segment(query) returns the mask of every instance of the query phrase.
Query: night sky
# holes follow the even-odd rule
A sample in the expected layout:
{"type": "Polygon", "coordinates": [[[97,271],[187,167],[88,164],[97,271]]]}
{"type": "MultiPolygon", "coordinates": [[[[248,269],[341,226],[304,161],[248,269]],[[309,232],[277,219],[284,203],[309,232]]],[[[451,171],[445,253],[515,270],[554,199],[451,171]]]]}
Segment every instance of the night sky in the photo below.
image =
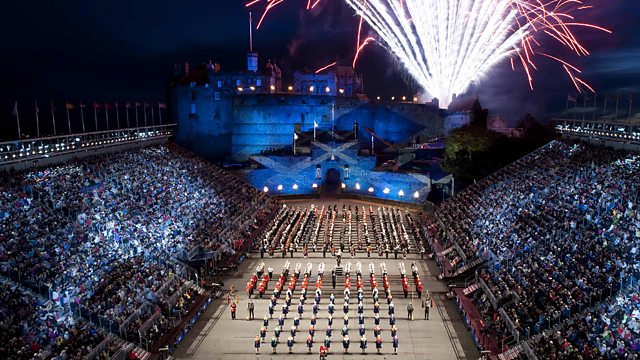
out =
{"type": "MultiPolygon", "coordinates": [[[[62,110],[64,100],[75,102],[110,101],[166,101],[167,85],[175,62],[188,61],[194,66],[210,59],[221,64],[224,70],[243,70],[248,46],[248,12],[242,0],[162,0],[60,1],[6,0],[2,3],[0,68],[2,83],[0,87],[1,112],[3,139],[15,127],[11,112],[14,100],[19,100],[22,120],[26,123],[33,120],[33,100],[39,100],[41,114],[48,110],[48,102],[54,100],[62,110]]],[[[287,75],[306,67],[314,70],[335,60],[349,64],[354,50],[357,25],[353,12],[340,0],[326,0],[311,14],[304,10],[305,0],[288,0],[289,4],[274,9],[261,29],[255,33],[254,46],[260,55],[261,66],[268,58],[277,61],[287,75]]],[[[584,20],[613,29],[614,35],[588,30],[578,33],[593,56],[580,59],[568,57],[585,72],[581,75],[600,92],[640,92],[640,0],[584,0],[598,7],[584,20]]],[[[491,75],[468,93],[478,95],[483,105],[492,112],[513,121],[527,112],[543,119],[564,108],[567,93],[575,92],[570,81],[557,64],[539,58],[539,70],[534,73],[535,89],[530,92],[522,69],[512,71],[508,61],[496,67],[491,75]]],[[[394,59],[380,46],[374,45],[365,50],[356,70],[364,74],[365,92],[371,96],[413,95],[414,90],[394,59]]],[[[255,8],[253,17],[258,17],[260,8],[255,8]]]]}

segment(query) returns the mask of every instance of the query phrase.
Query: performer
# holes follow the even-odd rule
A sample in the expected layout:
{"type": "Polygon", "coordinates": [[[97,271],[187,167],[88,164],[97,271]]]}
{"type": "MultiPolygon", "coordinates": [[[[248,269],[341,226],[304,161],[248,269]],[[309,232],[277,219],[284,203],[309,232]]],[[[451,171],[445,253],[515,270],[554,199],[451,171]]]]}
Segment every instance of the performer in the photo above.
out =
{"type": "Polygon", "coordinates": [[[349,337],[345,335],[343,338],[343,343],[344,353],[348,353],[349,345],[350,347],[350,342],[349,337]]]}

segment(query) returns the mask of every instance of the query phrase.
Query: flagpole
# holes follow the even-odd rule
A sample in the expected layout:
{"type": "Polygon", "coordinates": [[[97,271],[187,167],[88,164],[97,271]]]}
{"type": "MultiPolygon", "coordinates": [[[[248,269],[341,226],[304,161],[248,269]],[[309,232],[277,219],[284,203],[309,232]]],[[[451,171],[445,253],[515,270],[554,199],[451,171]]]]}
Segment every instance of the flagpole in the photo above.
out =
{"type": "Polygon", "coordinates": [[[84,134],[85,130],[85,125],[83,111],[85,105],[81,103],[80,106],[80,110],[82,126],[82,131],[84,134]]]}
{"type": "Polygon", "coordinates": [[[617,94],[616,97],[616,106],[615,113],[614,122],[617,121],[618,112],[619,98],[619,94],[617,94]]]}
{"type": "Polygon", "coordinates": [[[584,130],[585,125],[586,111],[585,113],[587,98],[587,96],[585,92],[583,101],[582,118],[582,122],[581,126],[584,130]]]}
{"type": "Polygon", "coordinates": [[[633,95],[632,92],[629,96],[629,102],[628,119],[628,132],[631,133],[631,116],[633,100],[632,95],[633,97],[633,95]]]}
{"type": "Polygon", "coordinates": [[[147,121],[146,104],[147,103],[143,104],[143,110],[144,120],[144,124],[145,128],[147,125],[147,121]]]}
{"type": "Polygon", "coordinates": [[[18,139],[21,139],[21,130],[19,116],[18,103],[19,102],[15,101],[14,108],[14,115],[16,116],[17,126],[18,135],[18,139]]]}
{"type": "Polygon", "coordinates": [[[93,106],[94,108],[94,117],[95,127],[94,131],[98,131],[97,113],[97,103],[94,102],[93,106]]]}
{"type": "Polygon", "coordinates": [[[55,119],[55,116],[53,103],[51,100],[50,105],[52,118],[52,122],[53,126],[54,136],[56,136],[57,135],[55,119]]]}
{"type": "Polygon", "coordinates": [[[605,93],[605,99],[603,113],[603,122],[607,121],[606,120],[606,111],[607,107],[608,95],[609,94],[605,93]]]}
{"type": "Polygon", "coordinates": [[[592,115],[592,121],[595,122],[595,120],[597,109],[597,94],[598,93],[594,94],[594,105],[592,115]]]}
{"type": "Polygon", "coordinates": [[[139,118],[137,108],[138,110],[138,105],[139,104],[135,103],[135,116],[136,124],[136,128],[140,125],[138,125],[139,123],[139,118]]]}
{"type": "Polygon", "coordinates": [[[115,103],[116,115],[117,125],[117,129],[120,129],[120,125],[119,112],[119,104],[117,103],[115,103]]]}
{"type": "Polygon", "coordinates": [[[35,114],[36,120],[37,136],[39,139],[40,135],[39,116],[39,110],[37,101],[35,101],[35,114]]]}
{"type": "Polygon", "coordinates": [[[68,124],[68,129],[70,135],[71,133],[71,129],[70,118],[69,107],[68,103],[65,103],[66,112],[68,124]]]}
{"type": "Polygon", "coordinates": [[[107,129],[108,131],[110,128],[109,124],[108,107],[109,107],[108,103],[105,103],[105,113],[107,129]]]}
{"type": "Polygon", "coordinates": [[[131,127],[129,125],[129,114],[128,110],[129,108],[128,104],[125,104],[125,110],[126,120],[127,128],[131,127]]]}
{"type": "Polygon", "coordinates": [[[159,119],[159,124],[162,125],[162,115],[161,117],[162,110],[160,106],[160,104],[158,104],[159,108],[158,107],[159,119]]]}
{"type": "Polygon", "coordinates": [[[151,112],[152,122],[152,126],[155,126],[154,112],[154,108],[155,107],[151,106],[151,112]]]}

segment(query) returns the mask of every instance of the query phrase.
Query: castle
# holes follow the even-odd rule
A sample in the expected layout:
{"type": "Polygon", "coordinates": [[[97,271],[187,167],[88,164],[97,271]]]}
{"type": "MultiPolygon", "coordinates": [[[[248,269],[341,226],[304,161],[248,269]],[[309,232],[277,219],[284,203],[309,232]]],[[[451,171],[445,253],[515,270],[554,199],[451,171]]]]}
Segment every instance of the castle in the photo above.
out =
{"type": "MultiPolygon", "coordinates": [[[[292,82],[284,83],[282,73],[277,64],[268,61],[259,70],[257,54],[250,52],[247,57],[246,71],[224,72],[219,64],[210,62],[193,69],[186,63],[176,65],[170,89],[172,115],[177,124],[175,138],[178,143],[213,161],[241,162],[252,161],[256,171],[270,169],[272,174],[247,174],[247,178],[258,188],[281,188],[281,193],[297,189],[292,189],[293,184],[279,186],[278,182],[294,182],[304,177],[311,184],[326,178],[328,169],[337,170],[342,180],[353,180],[349,186],[370,189],[372,171],[379,171],[381,161],[392,159],[399,165],[415,159],[415,155],[405,154],[430,139],[442,137],[451,129],[470,122],[471,106],[479,105],[476,101],[450,112],[439,108],[437,99],[429,103],[418,103],[416,98],[405,101],[372,100],[363,94],[362,77],[350,67],[336,66],[318,73],[294,72],[292,82]],[[316,166],[294,166],[301,160],[324,168],[318,177],[316,166]],[[284,174],[282,168],[296,169],[296,173],[284,174]],[[266,178],[272,179],[272,183],[265,182],[266,178]]],[[[425,174],[399,171],[389,183],[406,182],[404,193],[410,194],[427,191],[431,180],[420,179],[417,184],[409,184],[425,174]]],[[[378,183],[371,195],[387,187],[378,183]]]]}

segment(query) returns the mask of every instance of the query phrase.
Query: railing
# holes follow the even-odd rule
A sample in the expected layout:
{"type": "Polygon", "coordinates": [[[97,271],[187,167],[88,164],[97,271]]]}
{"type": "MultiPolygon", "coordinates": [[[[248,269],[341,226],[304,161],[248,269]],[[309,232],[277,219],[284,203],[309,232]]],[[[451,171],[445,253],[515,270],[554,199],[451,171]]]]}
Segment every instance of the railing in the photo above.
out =
{"type": "Polygon", "coordinates": [[[188,287],[188,285],[187,284],[183,284],[175,293],[164,302],[167,306],[168,309],[172,309],[178,301],[182,296],[188,287]]]}
{"type": "Polygon", "coordinates": [[[70,308],[72,313],[77,316],[85,319],[91,323],[105,329],[114,334],[120,334],[120,328],[118,323],[114,321],[101,316],[101,314],[93,312],[82,305],[76,304],[73,300],[70,304],[70,308]]]}
{"type": "Polygon", "coordinates": [[[142,325],[138,331],[139,338],[142,343],[144,343],[146,351],[147,350],[149,350],[150,345],[147,340],[146,336],[149,330],[154,324],[158,322],[161,316],[161,312],[159,308],[156,308],[156,310],[152,316],[142,325]]]}
{"type": "Polygon", "coordinates": [[[498,306],[497,301],[491,290],[489,288],[486,283],[483,279],[479,277],[478,279],[478,283],[480,287],[487,297],[491,303],[494,309],[498,309],[498,306]]]}
{"type": "Polygon", "coordinates": [[[522,345],[523,351],[529,360],[538,360],[538,359],[533,350],[530,346],[528,342],[523,342],[522,345]]]}
{"type": "Polygon", "coordinates": [[[91,350],[91,352],[84,357],[84,360],[92,360],[98,357],[100,353],[104,351],[114,340],[115,338],[112,334],[108,334],[103,341],[91,350]]]}
{"type": "Polygon", "coordinates": [[[499,311],[499,313],[502,319],[507,327],[510,331],[515,341],[515,342],[519,342],[520,338],[520,334],[515,325],[510,318],[506,313],[502,307],[499,311]]]}
{"type": "Polygon", "coordinates": [[[126,319],[120,324],[119,329],[121,335],[125,333],[124,337],[126,338],[127,333],[129,325],[130,325],[144,314],[146,310],[151,306],[147,304],[143,304],[137,309],[126,319]]]}
{"type": "Polygon", "coordinates": [[[0,165],[30,161],[35,161],[55,156],[63,155],[85,150],[103,148],[117,145],[172,136],[174,124],[162,125],[82,133],[48,137],[0,142],[0,165]]]}
{"type": "Polygon", "coordinates": [[[133,344],[129,343],[125,343],[125,345],[116,352],[110,359],[111,360],[124,360],[128,358],[128,355],[131,350],[135,347],[133,344]]]}
{"type": "Polygon", "coordinates": [[[176,276],[174,274],[170,274],[168,279],[154,294],[158,299],[161,295],[165,294],[172,284],[176,282],[177,280],[176,276]]]}

